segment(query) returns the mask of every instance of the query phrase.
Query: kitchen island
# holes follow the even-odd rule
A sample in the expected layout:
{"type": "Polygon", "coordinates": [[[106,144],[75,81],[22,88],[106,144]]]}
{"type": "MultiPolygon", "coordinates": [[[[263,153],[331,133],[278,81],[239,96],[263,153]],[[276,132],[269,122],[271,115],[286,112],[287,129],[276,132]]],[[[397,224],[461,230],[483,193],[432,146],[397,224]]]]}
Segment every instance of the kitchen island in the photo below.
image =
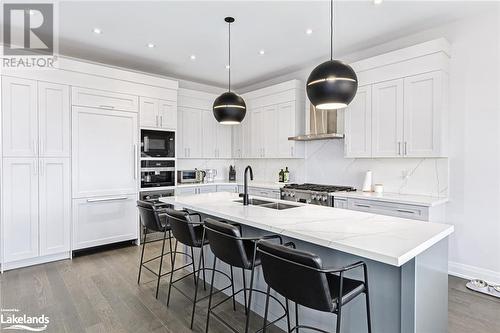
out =
{"type": "MultiPolygon", "coordinates": [[[[288,209],[277,210],[269,207],[253,205],[243,206],[238,194],[221,192],[179,197],[167,197],[160,200],[178,207],[198,212],[206,216],[237,222],[244,226],[244,236],[254,236],[271,233],[283,235],[285,241],[294,241],[298,248],[313,252],[322,257],[325,266],[343,266],[362,259],[368,264],[373,332],[390,333],[394,332],[447,333],[447,318],[448,290],[447,286],[448,248],[448,237],[453,231],[453,226],[319,206],[262,198],[268,201],[295,206],[288,209]]],[[[361,297],[347,306],[343,318],[343,332],[366,332],[366,319],[364,313],[364,301],[361,297]]],[[[300,313],[302,322],[331,331],[335,320],[335,315],[304,309],[300,313]]],[[[256,295],[253,310],[262,315],[264,299],[256,295]]],[[[259,269],[255,287],[262,290],[266,287],[259,269]]],[[[274,316],[280,316],[279,307],[271,306],[270,313],[274,316]]],[[[352,277],[362,279],[362,272],[353,272],[352,277]]],[[[226,284],[222,279],[216,279],[216,287],[226,284]]],[[[283,321],[279,326],[286,327],[283,321]]]]}

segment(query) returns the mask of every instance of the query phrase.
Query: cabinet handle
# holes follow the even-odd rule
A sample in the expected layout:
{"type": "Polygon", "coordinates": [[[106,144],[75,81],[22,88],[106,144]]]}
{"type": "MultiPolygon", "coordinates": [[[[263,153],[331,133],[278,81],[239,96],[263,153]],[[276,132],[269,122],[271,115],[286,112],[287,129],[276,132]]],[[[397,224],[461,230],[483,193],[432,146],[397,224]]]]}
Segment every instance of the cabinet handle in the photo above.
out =
{"type": "Polygon", "coordinates": [[[119,197],[115,197],[103,198],[87,199],[88,204],[89,203],[98,202],[115,201],[122,200],[126,200],[127,198],[126,196],[123,196],[119,197]]]}
{"type": "Polygon", "coordinates": [[[160,120],[160,127],[163,127],[163,118],[161,114],[159,118],[160,120]]]}
{"type": "Polygon", "coordinates": [[[114,109],[115,107],[111,105],[99,105],[100,108],[110,109],[114,109]]]}
{"type": "Polygon", "coordinates": [[[401,143],[402,142],[398,141],[398,155],[402,156],[401,155],[401,143]]]}
{"type": "Polygon", "coordinates": [[[294,147],[291,147],[291,155],[293,158],[294,154],[294,147]]]}
{"type": "Polygon", "coordinates": [[[367,208],[371,208],[371,206],[367,205],[359,204],[355,204],[356,207],[367,208]]]}
{"type": "Polygon", "coordinates": [[[417,212],[407,210],[399,209],[395,210],[398,212],[411,214],[415,214],[417,212]]]}
{"type": "Polygon", "coordinates": [[[405,140],[404,145],[404,154],[406,157],[407,153],[407,143],[405,140]]]}
{"type": "Polygon", "coordinates": [[[138,155],[137,148],[137,144],[134,144],[133,147],[134,159],[133,157],[134,168],[133,166],[134,174],[134,178],[136,181],[137,177],[137,163],[138,165],[137,156],[138,155]]]}
{"type": "Polygon", "coordinates": [[[160,126],[159,125],[159,118],[157,114],[155,117],[156,123],[156,127],[160,126]]]}

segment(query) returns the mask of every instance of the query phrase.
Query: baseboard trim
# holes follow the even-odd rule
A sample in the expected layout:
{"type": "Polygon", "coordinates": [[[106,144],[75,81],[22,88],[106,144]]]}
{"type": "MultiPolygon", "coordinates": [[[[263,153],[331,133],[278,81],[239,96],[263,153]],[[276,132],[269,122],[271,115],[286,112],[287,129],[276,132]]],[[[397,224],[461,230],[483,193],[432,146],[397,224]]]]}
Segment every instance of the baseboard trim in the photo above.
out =
{"type": "Polygon", "coordinates": [[[481,279],[494,284],[500,284],[500,272],[498,272],[473,266],[450,261],[448,270],[450,275],[451,275],[466,279],[481,279]]]}
{"type": "Polygon", "coordinates": [[[20,268],[36,265],[67,259],[71,258],[71,252],[64,252],[62,253],[37,257],[28,259],[11,262],[4,263],[2,268],[4,272],[5,271],[20,268]]]}

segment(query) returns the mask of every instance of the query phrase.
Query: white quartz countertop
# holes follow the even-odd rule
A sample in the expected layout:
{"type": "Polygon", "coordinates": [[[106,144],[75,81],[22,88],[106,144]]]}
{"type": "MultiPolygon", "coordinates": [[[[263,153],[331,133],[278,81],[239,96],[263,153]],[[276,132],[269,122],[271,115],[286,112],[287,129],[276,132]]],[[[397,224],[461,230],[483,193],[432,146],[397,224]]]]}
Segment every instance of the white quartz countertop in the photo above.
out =
{"type": "Polygon", "coordinates": [[[219,192],[195,195],[164,197],[159,200],[175,206],[193,210],[205,214],[236,222],[273,233],[279,234],[380,262],[399,267],[453,233],[454,227],[450,225],[419,221],[322,206],[303,204],[265,198],[258,198],[263,200],[280,202],[297,206],[291,209],[279,210],[250,205],[246,206],[234,201],[241,200],[237,193],[219,192]]]}
{"type": "MultiPolygon", "coordinates": [[[[205,183],[195,183],[181,184],[177,184],[176,187],[182,188],[189,187],[210,186],[219,185],[223,186],[224,185],[243,185],[243,181],[236,181],[218,180],[213,181],[215,182],[205,183]]],[[[273,182],[259,182],[249,181],[248,186],[251,187],[265,188],[267,189],[278,190],[285,185],[285,183],[273,182]]]]}
{"type": "Polygon", "coordinates": [[[377,201],[397,203],[414,205],[431,207],[443,204],[447,202],[448,198],[444,197],[440,197],[420,195],[407,194],[391,193],[381,193],[369,192],[355,191],[353,192],[337,192],[333,193],[335,198],[351,198],[364,199],[373,201],[377,201]]]}

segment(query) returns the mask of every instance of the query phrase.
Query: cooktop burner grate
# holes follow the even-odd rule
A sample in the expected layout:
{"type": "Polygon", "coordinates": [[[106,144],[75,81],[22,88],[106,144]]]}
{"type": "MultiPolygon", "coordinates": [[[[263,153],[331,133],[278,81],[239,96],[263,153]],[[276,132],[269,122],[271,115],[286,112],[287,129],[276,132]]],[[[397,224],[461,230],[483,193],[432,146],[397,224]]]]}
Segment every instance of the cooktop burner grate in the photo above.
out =
{"type": "Polygon", "coordinates": [[[348,186],[326,185],[325,185],[305,183],[303,184],[288,184],[284,186],[284,189],[288,189],[303,190],[308,191],[323,192],[327,192],[350,191],[356,191],[356,189],[352,187],[348,186]]]}

